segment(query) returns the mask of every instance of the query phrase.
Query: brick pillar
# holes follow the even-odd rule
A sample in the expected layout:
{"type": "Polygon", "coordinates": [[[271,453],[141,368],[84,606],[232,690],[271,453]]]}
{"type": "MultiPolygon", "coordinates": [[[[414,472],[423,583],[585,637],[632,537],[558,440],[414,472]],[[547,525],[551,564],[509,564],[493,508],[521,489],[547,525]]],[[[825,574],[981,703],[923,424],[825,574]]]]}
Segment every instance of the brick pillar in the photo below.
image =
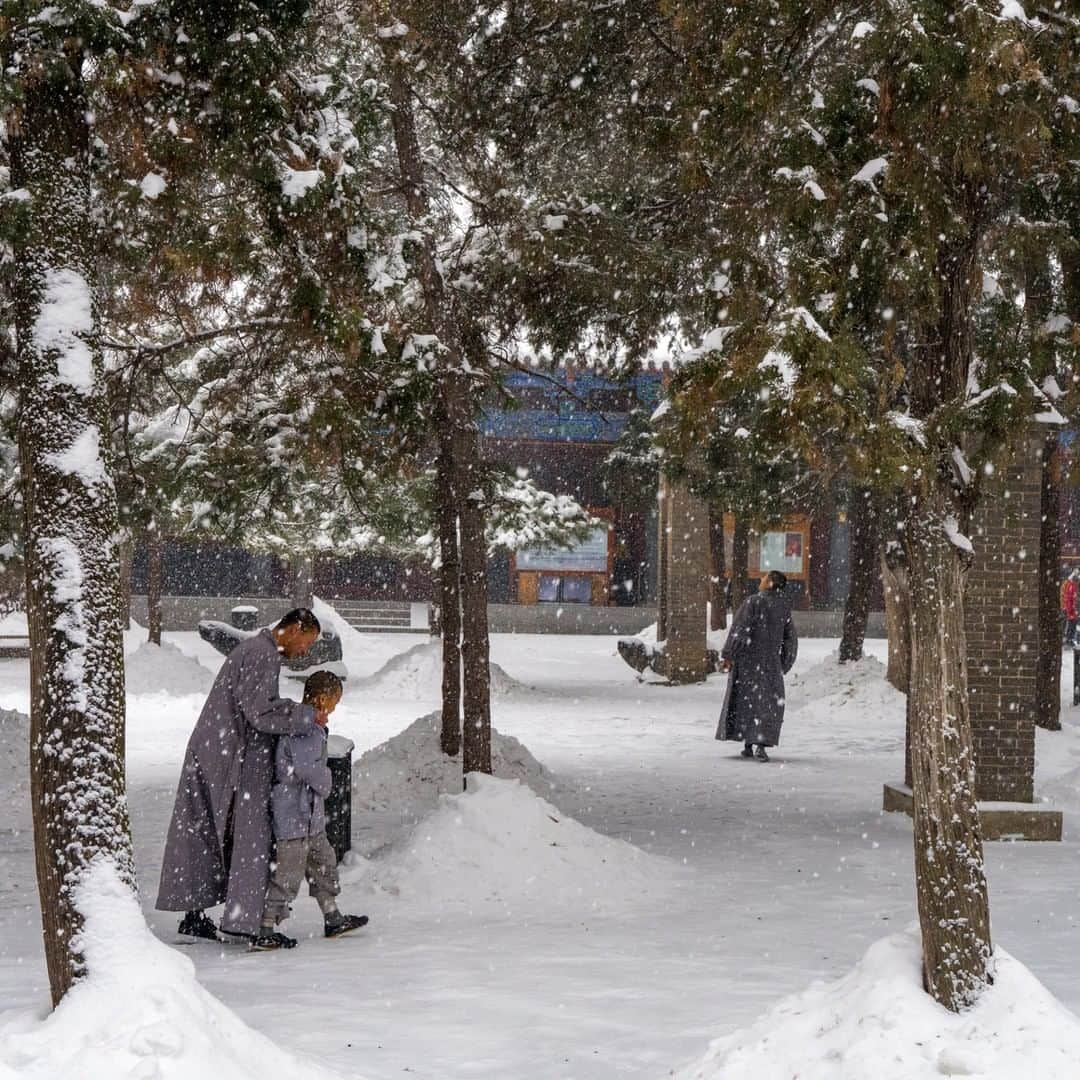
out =
{"type": "Polygon", "coordinates": [[[701,682],[706,679],[706,625],[709,584],[708,574],[709,552],[709,516],[707,506],[683,485],[667,482],[663,501],[666,508],[667,530],[662,536],[666,549],[662,562],[666,570],[666,629],[668,676],[675,683],[701,682]]]}
{"type": "Polygon", "coordinates": [[[977,798],[981,801],[1032,802],[1033,794],[1038,637],[1039,567],[1041,516],[1041,456],[1046,432],[1040,430],[1027,433],[1010,457],[998,465],[993,476],[984,478],[984,492],[970,532],[976,554],[967,581],[965,612],[968,654],[968,687],[975,754],[977,798]]]}

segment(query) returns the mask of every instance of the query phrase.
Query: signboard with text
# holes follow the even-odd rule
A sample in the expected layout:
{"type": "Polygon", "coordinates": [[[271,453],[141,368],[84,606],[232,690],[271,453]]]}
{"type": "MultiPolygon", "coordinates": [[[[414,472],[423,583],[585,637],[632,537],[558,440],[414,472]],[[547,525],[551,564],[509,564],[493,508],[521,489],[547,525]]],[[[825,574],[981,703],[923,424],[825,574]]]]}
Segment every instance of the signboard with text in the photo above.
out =
{"type": "Polygon", "coordinates": [[[585,540],[569,549],[540,547],[522,550],[516,553],[516,567],[518,571],[565,572],[607,572],[609,555],[609,527],[605,524],[594,529],[585,540]]]}

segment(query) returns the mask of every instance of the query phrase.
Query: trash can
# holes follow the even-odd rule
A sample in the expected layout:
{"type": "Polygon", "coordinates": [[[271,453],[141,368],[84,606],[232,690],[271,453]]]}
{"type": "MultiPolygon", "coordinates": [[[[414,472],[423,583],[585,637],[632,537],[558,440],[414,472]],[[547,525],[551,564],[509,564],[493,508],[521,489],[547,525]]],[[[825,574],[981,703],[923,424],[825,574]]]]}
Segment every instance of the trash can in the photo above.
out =
{"type": "Polygon", "coordinates": [[[230,612],[230,620],[233,627],[240,630],[247,631],[256,630],[258,618],[258,608],[250,605],[239,605],[232,608],[230,612]]]}
{"type": "Polygon", "coordinates": [[[351,849],[351,772],[354,743],[341,735],[328,734],[328,765],[331,773],[332,785],[331,793],[325,800],[326,829],[328,839],[340,864],[346,852],[351,849]]]}

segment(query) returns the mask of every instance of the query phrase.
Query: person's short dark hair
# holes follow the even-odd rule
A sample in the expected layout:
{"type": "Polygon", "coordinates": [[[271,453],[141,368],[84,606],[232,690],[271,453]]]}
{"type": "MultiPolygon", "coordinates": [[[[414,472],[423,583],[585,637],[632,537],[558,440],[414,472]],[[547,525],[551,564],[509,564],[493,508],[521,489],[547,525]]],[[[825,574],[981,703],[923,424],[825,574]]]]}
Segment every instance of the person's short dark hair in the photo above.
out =
{"type": "Polygon", "coordinates": [[[277,629],[284,630],[297,625],[303,633],[315,632],[317,634],[321,632],[321,624],[313,612],[307,608],[296,608],[287,612],[277,624],[277,629]]]}
{"type": "Polygon", "coordinates": [[[779,592],[784,591],[787,585],[787,577],[783,572],[776,570],[772,570],[767,573],[768,586],[771,590],[779,592]]]}
{"type": "Polygon", "coordinates": [[[317,699],[326,696],[337,696],[343,692],[343,682],[337,675],[330,671],[324,669],[316,671],[309,676],[305,683],[303,697],[304,703],[311,704],[317,699]]]}

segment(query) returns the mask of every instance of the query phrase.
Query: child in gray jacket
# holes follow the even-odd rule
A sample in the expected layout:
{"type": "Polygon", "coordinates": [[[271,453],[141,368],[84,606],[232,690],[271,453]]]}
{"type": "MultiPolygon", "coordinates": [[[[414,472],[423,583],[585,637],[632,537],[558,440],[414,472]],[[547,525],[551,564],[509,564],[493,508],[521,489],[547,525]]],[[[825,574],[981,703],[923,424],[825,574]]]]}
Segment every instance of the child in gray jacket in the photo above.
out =
{"type": "MultiPolygon", "coordinates": [[[[340,890],[336,856],[327,838],[324,800],[331,790],[331,776],[327,761],[327,731],[317,726],[313,732],[279,738],[275,760],[275,781],[270,794],[276,850],[259,933],[251,944],[252,951],[265,951],[296,946],[297,941],[273,929],[287,918],[303,878],[307,877],[310,893],[324,914],[324,933],[327,938],[339,937],[368,923],[367,916],[342,915],[335,900],[340,890]]],[[[342,698],[342,681],[329,671],[314,672],[305,683],[304,703],[330,715],[342,698]]]]}

